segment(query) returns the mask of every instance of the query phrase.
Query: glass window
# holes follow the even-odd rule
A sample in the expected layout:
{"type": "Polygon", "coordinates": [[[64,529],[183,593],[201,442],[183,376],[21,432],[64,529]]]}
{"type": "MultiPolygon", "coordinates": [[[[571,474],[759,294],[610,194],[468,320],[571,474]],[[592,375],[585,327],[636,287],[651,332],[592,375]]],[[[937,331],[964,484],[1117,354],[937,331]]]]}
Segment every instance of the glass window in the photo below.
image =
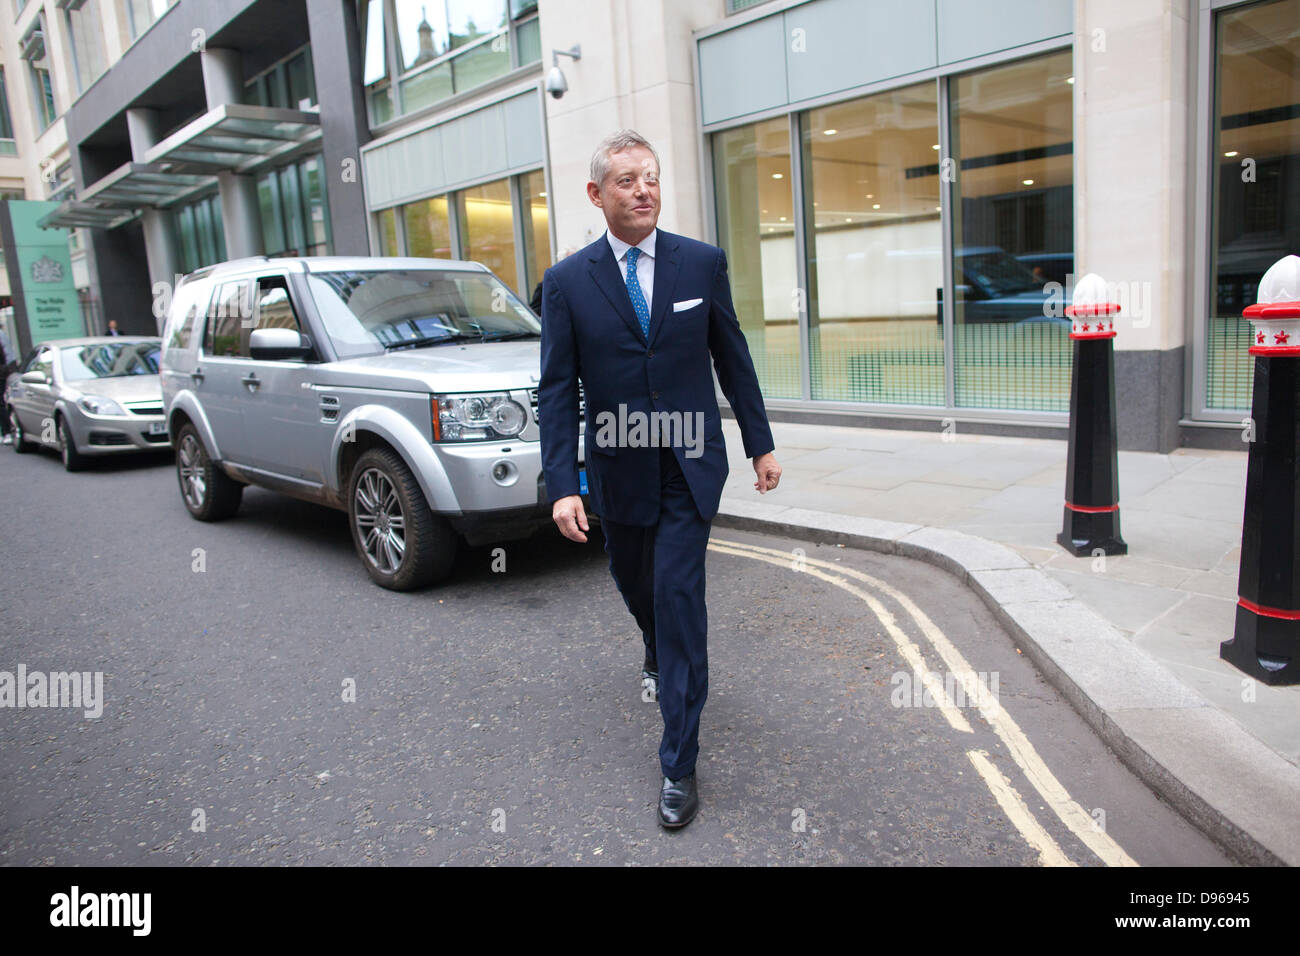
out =
{"type": "Polygon", "coordinates": [[[507,180],[499,180],[461,191],[457,194],[461,236],[461,258],[482,263],[514,290],[519,291],[515,254],[515,242],[509,184],[507,180]]]}
{"type": "Polygon", "coordinates": [[[310,109],[316,102],[313,66],[310,48],[288,60],[284,67],[287,79],[288,93],[288,105],[297,109],[310,109]]]}
{"type": "Polygon", "coordinates": [[[167,335],[167,348],[189,349],[198,317],[206,310],[207,299],[201,292],[209,287],[204,283],[185,283],[176,291],[177,299],[173,306],[171,313],[173,317],[167,335]]]}
{"type": "Polygon", "coordinates": [[[387,74],[386,49],[384,30],[384,0],[367,0],[364,21],[365,27],[364,43],[363,82],[368,86],[385,78],[387,74]]]}
{"type": "Polygon", "coordinates": [[[280,253],[287,247],[280,208],[280,195],[278,179],[272,171],[259,177],[258,183],[259,210],[263,236],[263,247],[267,255],[274,255],[280,253]]]}
{"type": "Polygon", "coordinates": [[[538,170],[518,177],[521,206],[526,217],[521,229],[524,245],[527,276],[521,292],[528,292],[532,302],[545,270],[552,264],[550,249],[549,215],[543,170],[538,170]]]}
{"type": "Polygon", "coordinates": [[[302,186],[302,194],[305,206],[305,223],[308,255],[327,255],[331,250],[330,225],[324,179],[322,175],[322,160],[318,155],[304,160],[298,165],[302,186]]]}
{"type": "Polygon", "coordinates": [[[447,20],[452,48],[468,45],[507,26],[507,10],[505,0],[446,0],[447,20]]]}
{"type": "Polygon", "coordinates": [[[1253,357],[1249,355],[1251,328],[1241,311],[1256,301],[1259,278],[1279,259],[1300,249],[1300,106],[1300,0],[1282,0],[1223,12],[1218,16],[1215,37],[1216,88],[1214,118],[1210,309],[1206,347],[1206,406],[1219,409],[1250,409],[1253,385],[1253,357]]]}
{"type": "Polygon", "coordinates": [[[1072,52],[1065,51],[965,75],[950,81],[953,109],[951,125],[956,174],[953,186],[955,395],[957,406],[1052,411],[1068,410],[1072,352],[1059,294],[1049,287],[1048,269],[1073,273],[1072,90],[1072,52]]]}
{"type": "Polygon", "coordinates": [[[209,355],[228,356],[247,356],[247,329],[251,322],[251,304],[249,300],[249,284],[245,279],[222,284],[214,298],[208,324],[205,350],[209,355]]]}
{"type": "Polygon", "coordinates": [[[945,403],[944,352],[938,290],[942,283],[942,242],[939,169],[933,145],[938,140],[938,92],[934,81],[810,111],[803,119],[804,193],[813,199],[805,220],[811,225],[808,309],[812,399],[938,405],[945,403]]]}
{"type": "Polygon", "coordinates": [[[15,154],[14,133],[9,108],[4,69],[0,66],[0,154],[15,154]]]}
{"type": "Polygon", "coordinates": [[[253,327],[259,329],[280,328],[301,331],[301,327],[291,300],[286,280],[280,276],[262,278],[258,279],[256,316],[253,327]]]}
{"type": "Polygon", "coordinates": [[[122,0],[128,25],[132,39],[138,38],[176,2],[176,0],[122,0]]]}
{"type": "Polygon", "coordinates": [[[397,216],[397,208],[389,208],[381,211],[377,214],[379,227],[379,256],[397,256],[401,254],[398,244],[398,239],[396,230],[397,216]]]}
{"type": "Polygon", "coordinates": [[[719,242],[729,259],[729,276],[735,310],[747,340],[762,389],[768,397],[802,397],[796,262],[791,177],[791,151],[788,119],[783,117],[715,134],[713,144],[719,242]]]}
{"type": "Polygon", "coordinates": [[[395,16],[400,64],[403,71],[413,69],[442,55],[450,49],[446,12],[443,0],[435,0],[431,4],[425,0],[395,0],[395,16]]]}
{"type": "Polygon", "coordinates": [[[489,42],[483,43],[457,56],[451,61],[453,72],[453,85],[456,93],[463,92],[507,73],[510,69],[509,34],[501,34],[489,42]]]}
{"type": "Polygon", "coordinates": [[[456,258],[452,246],[447,196],[439,196],[409,204],[402,208],[406,237],[406,255],[428,258],[456,258]]]}
{"type": "Polygon", "coordinates": [[[104,71],[106,66],[103,42],[104,25],[101,19],[97,0],[86,0],[79,8],[66,10],[69,38],[78,91],[83,93],[104,71]]]}

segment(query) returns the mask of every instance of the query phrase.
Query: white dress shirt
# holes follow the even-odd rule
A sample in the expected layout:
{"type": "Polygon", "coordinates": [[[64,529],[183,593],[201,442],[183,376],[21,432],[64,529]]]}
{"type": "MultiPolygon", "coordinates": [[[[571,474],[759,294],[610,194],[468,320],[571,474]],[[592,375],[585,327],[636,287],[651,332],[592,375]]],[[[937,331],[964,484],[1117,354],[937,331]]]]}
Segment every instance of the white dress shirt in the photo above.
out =
{"type": "MultiPolygon", "coordinates": [[[[657,227],[636,246],[642,253],[637,259],[636,270],[637,278],[649,312],[653,314],[652,294],[653,290],[655,245],[657,236],[657,227]]],[[[626,255],[631,246],[619,239],[607,230],[607,238],[617,263],[620,275],[626,287],[627,266],[626,255]]]]}

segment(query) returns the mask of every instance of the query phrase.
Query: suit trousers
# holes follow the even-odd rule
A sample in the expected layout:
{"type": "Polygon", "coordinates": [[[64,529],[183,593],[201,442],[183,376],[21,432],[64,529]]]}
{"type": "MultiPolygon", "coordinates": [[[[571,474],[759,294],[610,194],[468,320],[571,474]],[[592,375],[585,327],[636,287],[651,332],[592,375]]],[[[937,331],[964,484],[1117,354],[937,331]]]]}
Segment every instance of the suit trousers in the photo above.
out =
{"type": "Polygon", "coordinates": [[[664,726],[660,747],[661,770],[665,776],[676,780],[694,771],[698,750],[699,721],[708,691],[707,614],[705,599],[705,558],[711,523],[701,518],[673,450],[665,447],[660,454],[660,509],[657,523],[651,526],[626,525],[601,519],[611,573],[626,604],[641,629],[648,656],[657,661],[659,678],[658,700],[664,726]]]}

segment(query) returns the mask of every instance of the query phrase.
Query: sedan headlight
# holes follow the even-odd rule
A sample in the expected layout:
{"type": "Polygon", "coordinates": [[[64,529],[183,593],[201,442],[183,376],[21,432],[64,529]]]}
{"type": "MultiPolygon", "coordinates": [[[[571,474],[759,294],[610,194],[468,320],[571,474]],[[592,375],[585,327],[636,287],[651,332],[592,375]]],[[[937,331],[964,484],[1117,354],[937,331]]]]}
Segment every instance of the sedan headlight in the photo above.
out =
{"type": "Polygon", "coordinates": [[[470,441],[509,438],[517,436],[527,424],[527,410],[505,393],[482,393],[432,397],[433,436],[435,441],[470,441]]]}
{"type": "Polygon", "coordinates": [[[122,416],[126,414],[125,410],[115,401],[105,397],[93,395],[85,395],[78,399],[77,404],[86,411],[95,415],[107,415],[122,416]]]}

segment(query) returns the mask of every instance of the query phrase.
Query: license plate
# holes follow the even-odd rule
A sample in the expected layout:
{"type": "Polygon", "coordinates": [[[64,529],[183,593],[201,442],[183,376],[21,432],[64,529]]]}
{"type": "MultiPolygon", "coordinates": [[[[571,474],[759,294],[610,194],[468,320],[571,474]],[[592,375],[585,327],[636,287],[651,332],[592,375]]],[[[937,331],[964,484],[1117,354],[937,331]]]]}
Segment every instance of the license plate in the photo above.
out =
{"type": "Polygon", "coordinates": [[[585,469],[580,469],[579,473],[580,485],[580,494],[589,494],[586,472],[585,469]]]}
{"type": "Polygon", "coordinates": [[[167,433],[167,426],[166,422],[155,422],[148,425],[148,433],[151,435],[162,435],[167,433]]]}

